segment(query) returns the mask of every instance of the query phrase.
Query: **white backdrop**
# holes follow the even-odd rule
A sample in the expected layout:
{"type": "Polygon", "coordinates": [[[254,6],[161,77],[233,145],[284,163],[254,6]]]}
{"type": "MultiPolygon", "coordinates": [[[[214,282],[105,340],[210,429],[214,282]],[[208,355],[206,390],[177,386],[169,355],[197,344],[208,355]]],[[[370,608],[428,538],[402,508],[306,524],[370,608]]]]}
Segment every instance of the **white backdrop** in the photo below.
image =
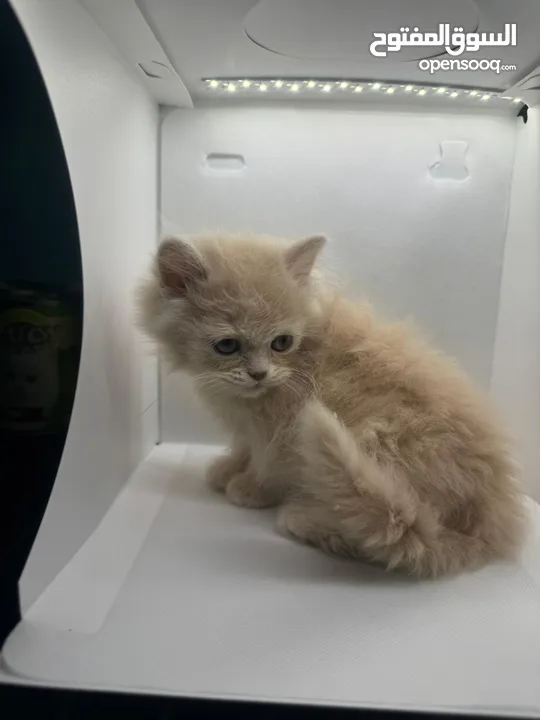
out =
{"type": "MultiPolygon", "coordinates": [[[[479,115],[328,109],[274,107],[270,108],[232,108],[171,111],[164,119],[162,137],[162,232],[197,233],[203,231],[250,232],[299,236],[311,233],[327,233],[331,240],[323,260],[342,281],[345,290],[356,297],[367,296],[389,317],[412,317],[437,346],[458,358],[478,383],[488,389],[491,378],[517,120],[479,115]],[[443,166],[435,167],[441,159],[441,143],[445,149],[443,166]]],[[[162,396],[162,438],[168,440],[211,442],[220,436],[192,395],[189,384],[179,376],[164,377],[162,396]]]]}

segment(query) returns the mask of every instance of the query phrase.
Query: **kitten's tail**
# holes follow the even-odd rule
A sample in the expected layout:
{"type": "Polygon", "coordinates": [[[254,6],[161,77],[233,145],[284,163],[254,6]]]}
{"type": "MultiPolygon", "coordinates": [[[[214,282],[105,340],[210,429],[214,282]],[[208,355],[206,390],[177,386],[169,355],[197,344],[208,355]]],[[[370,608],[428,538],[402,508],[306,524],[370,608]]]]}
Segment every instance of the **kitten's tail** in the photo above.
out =
{"type": "Polygon", "coordinates": [[[339,548],[340,553],[381,563],[389,569],[401,569],[414,575],[433,576],[482,566],[494,553],[482,538],[469,536],[446,528],[441,525],[434,510],[421,502],[404,477],[399,477],[396,467],[382,465],[361,451],[349,430],[319,401],[311,401],[304,410],[301,419],[301,449],[307,466],[303,491],[318,509],[325,507],[325,522],[318,533],[314,527],[303,538],[331,552],[339,548]]]}

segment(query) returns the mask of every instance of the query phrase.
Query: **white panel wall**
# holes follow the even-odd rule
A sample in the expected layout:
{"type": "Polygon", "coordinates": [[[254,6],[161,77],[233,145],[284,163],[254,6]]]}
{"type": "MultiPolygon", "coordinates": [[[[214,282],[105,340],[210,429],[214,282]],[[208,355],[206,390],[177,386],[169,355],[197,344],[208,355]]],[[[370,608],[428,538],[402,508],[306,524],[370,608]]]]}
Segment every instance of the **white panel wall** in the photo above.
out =
{"type": "Polygon", "coordinates": [[[540,501],[540,289],[539,255],[540,235],[539,209],[540,205],[540,117],[538,109],[531,109],[528,125],[518,124],[516,155],[505,254],[492,381],[492,391],[518,444],[528,490],[536,500],[540,501]]]}
{"type": "MultiPolygon", "coordinates": [[[[329,108],[227,108],[169,112],[162,129],[162,207],[164,232],[238,231],[299,236],[310,233],[327,233],[332,241],[326,252],[326,261],[352,296],[368,295],[390,317],[412,316],[437,346],[459,358],[468,371],[487,390],[491,378],[517,120],[483,115],[443,114],[408,111],[351,110],[333,106],[329,108]],[[214,161],[206,159],[213,153],[227,157],[214,161]]],[[[213,442],[220,437],[193,397],[189,384],[179,376],[164,377],[162,400],[163,439],[213,442]]]]}
{"type": "Polygon", "coordinates": [[[75,0],[13,0],[13,5],[32,44],[48,88],[62,136],[74,190],[82,250],[85,293],[83,350],[76,399],[67,443],[54,490],[30,558],[22,579],[21,590],[24,607],[34,600],[93,531],[124,482],[157,440],[157,361],[144,348],[132,324],[133,286],[145,266],[156,241],[158,112],[154,104],[98,26],[75,0]]]}

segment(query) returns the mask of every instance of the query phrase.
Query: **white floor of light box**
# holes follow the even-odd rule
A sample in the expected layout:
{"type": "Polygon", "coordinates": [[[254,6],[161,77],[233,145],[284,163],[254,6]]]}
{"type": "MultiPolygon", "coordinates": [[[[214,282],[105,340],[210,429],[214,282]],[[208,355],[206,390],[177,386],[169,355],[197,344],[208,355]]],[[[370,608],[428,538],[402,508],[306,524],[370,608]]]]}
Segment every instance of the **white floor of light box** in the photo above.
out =
{"type": "Polygon", "coordinates": [[[140,467],[91,538],[37,601],[3,647],[3,665],[15,675],[54,684],[204,696],[337,705],[367,705],[478,710],[540,715],[540,506],[530,503],[534,531],[519,564],[498,563],[472,574],[430,582],[417,582],[349,561],[335,559],[280,536],[274,528],[274,512],[237,509],[209,491],[203,481],[204,469],[216,447],[161,445],[140,467]]]}

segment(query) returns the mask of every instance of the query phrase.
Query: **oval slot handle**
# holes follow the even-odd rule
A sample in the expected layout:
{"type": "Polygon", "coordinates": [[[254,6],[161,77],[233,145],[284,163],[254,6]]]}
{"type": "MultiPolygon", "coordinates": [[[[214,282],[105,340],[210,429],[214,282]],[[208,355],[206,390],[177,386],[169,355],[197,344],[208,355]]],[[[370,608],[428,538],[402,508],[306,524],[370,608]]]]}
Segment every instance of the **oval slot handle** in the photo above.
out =
{"type": "Polygon", "coordinates": [[[211,153],[206,156],[206,166],[210,169],[217,172],[238,172],[244,169],[246,165],[243,156],[239,154],[217,153],[211,153]]]}

